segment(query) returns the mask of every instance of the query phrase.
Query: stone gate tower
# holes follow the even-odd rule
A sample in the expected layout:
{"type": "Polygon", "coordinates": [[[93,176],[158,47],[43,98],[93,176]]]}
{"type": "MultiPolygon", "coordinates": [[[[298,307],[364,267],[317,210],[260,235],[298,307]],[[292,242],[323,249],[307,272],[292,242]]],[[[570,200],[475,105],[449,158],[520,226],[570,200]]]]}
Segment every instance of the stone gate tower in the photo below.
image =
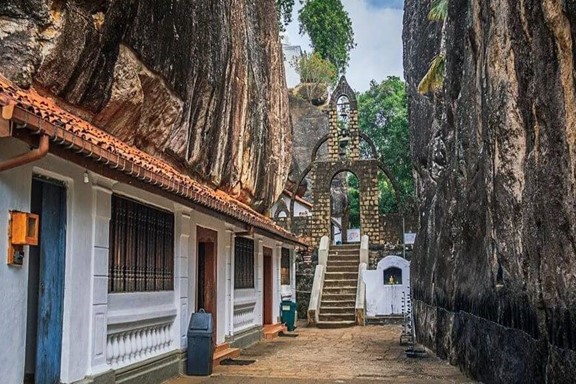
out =
{"type": "Polygon", "coordinates": [[[311,168],[313,183],[313,199],[312,220],[310,225],[312,240],[317,244],[322,236],[331,236],[332,225],[331,218],[331,187],[332,181],[336,175],[343,171],[353,172],[359,180],[360,200],[360,225],[361,235],[368,235],[372,244],[380,243],[380,230],[378,200],[378,174],[379,166],[374,147],[370,140],[359,132],[357,102],[355,94],[344,77],[341,77],[338,86],[334,91],[329,103],[329,132],[327,137],[321,139],[317,145],[315,151],[327,140],[328,148],[328,160],[316,160],[313,153],[311,168]],[[361,157],[360,144],[362,138],[372,150],[370,155],[361,157]]]}

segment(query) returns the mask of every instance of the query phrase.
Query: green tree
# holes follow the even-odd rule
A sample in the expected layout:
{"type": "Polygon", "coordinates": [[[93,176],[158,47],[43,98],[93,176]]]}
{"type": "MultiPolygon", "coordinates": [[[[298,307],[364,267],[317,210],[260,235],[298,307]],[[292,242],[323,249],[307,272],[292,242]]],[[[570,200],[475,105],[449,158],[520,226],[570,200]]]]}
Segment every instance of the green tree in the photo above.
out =
{"type": "Polygon", "coordinates": [[[280,31],[283,32],[285,31],[285,27],[292,21],[292,13],[294,4],[294,0],[277,0],[277,12],[280,31]]]}
{"type": "Polygon", "coordinates": [[[353,173],[348,173],[347,178],[347,192],[348,202],[349,228],[360,228],[360,199],[359,182],[357,177],[353,173]]]}
{"type": "Polygon", "coordinates": [[[337,69],[332,63],[322,58],[316,51],[311,54],[305,53],[291,64],[300,76],[300,80],[302,84],[302,96],[307,100],[312,102],[323,98],[327,91],[327,87],[334,84],[337,78],[337,69]]]}
{"type": "MultiPolygon", "coordinates": [[[[398,182],[402,204],[410,204],[414,198],[414,187],[410,154],[407,103],[405,84],[399,77],[390,76],[380,83],[372,81],[369,90],[358,95],[359,124],[361,131],[371,138],[375,145],[379,157],[387,166],[398,182]]],[[[390,183],[383,179],[379,181],[380,197],[380,213],[386,213],[396,211],[400,208],[397,203],[393,188],[390,183]]],[[[368,147],[363,147],[363,152],[367,151],[368,147]]]]}
{"type": "Polygon", "coordinates": [[[340,0],[300,0],[304,4],[299,13],[300,33],[309,35],[313,49],[319,53],[322,58],[327,60],[334,64],[340,73],[344,73],[350,58],[349,53],[351,49],[355,47],[354,37],[351,19],[345,10],[340,0]]]}

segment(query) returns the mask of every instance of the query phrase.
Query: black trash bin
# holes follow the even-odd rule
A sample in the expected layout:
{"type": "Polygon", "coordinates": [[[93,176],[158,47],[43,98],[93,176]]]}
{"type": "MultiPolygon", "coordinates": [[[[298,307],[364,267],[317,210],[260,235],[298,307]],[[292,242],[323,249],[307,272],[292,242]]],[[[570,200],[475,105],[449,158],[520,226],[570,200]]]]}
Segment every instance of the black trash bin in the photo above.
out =
{"type": "Polygon", "coordinates": [[[213,364],[213,350],[214,346],[212,313],[207,313],[202,309],[198,312],[192,314],[189,325],[187,335],[188,342],[187,353],[187,374],[193,376],[207,376],[212,374],[213,364]]]}

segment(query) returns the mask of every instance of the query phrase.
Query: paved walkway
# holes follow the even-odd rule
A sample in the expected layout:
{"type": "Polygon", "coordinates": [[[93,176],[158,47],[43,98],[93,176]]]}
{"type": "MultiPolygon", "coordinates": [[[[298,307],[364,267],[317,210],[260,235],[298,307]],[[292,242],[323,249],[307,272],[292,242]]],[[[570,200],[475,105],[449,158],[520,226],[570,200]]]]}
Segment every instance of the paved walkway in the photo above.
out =
{"type": "Polygon", "coordinates": [[[271,341],[265,341],[243,351],[239,359],[257,360],[253,364],[245,366],[216,366],[211,377],[183,377],[169,381],[167,384],[194,384],[199,383],[214,384],[263,384],[346,383],[375,383],[373,382],[416,384],[473,383],[459,372],[458,369],[433,356],[420,359],[405,358],[404,349],[398,342],[400,327],[395,325],[332,329],[298,328],[296,332],[300,335],[294,338],[280,337],[271,341]]]}

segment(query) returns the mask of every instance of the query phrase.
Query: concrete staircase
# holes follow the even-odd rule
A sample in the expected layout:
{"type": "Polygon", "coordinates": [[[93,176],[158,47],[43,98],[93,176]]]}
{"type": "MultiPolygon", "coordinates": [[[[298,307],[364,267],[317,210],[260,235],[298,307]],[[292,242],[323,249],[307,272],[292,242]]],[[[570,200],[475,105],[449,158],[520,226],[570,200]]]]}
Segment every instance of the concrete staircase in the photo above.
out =
{"type": "Polygon", "coordinates": [[[328,257],[318,316],[318,322],[317,326],[321,328],[334,328],[352,326],[356,324],[356,313],[355,309],[358,278],[358,269],[360,261],[360,251],[359,244],[348,244],[344,245],[334,245],[329,248],[328,257]]]}

